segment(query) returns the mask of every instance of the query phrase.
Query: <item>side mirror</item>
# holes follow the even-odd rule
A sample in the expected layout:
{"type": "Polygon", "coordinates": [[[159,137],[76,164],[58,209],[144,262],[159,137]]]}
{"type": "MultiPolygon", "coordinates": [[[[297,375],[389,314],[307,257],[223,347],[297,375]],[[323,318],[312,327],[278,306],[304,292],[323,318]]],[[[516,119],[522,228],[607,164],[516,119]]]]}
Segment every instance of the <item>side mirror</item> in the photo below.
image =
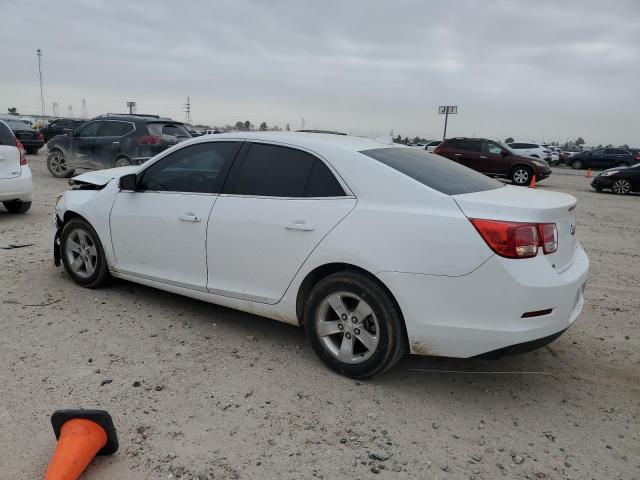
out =
{"type": "Polygon", "coordinates": [[[124,190],[135,191],[137,184],[137,178],[136,174],[128,174],[120,177],[119,182],[119,189],[124,190]]]}
{"type": "Polygon", "coordinates": [[[69,128],[64,128],[63,130],[66,135],[74,137],[74,130],[69,128]]]}
{"type": "Polygon", "coordinates": [[[508,157],[510,153],[505,150],[501,150],[500,155],[502,157],[508,157]]]}

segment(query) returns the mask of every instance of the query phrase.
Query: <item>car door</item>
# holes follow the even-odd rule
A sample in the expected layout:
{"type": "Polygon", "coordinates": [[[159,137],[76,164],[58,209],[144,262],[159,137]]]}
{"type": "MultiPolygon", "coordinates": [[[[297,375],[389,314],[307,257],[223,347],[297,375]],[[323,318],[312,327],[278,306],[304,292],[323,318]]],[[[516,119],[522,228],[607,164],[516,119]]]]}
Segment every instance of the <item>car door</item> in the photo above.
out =
{"type": "Polygon", "coordinates": [[[479,157],[484,169],[483,172],[495,176],[508,176],[510,172],[509,152],[494,141],[482,141],[481,154],[479,157]]]}
{"type": "Polygon", "coordinates": [[[88,169],[92,169],[93,161],[93,150],[94,144],[102,121],[94,121],[87,124],[74,133],[70,149],[70,158],[66,160],[70,167],[75,168],[88,169]]]}
{"type": "Polygon", "coordinates": [[[119,191],[110,214],[111,237],[117,271],[124,273],[169,284],[202,291],[206,290],[207,274],[206,236],[208,220],[230,166],[241,146],[241,141],[226,141],[201,143],[186,146],[161,158],[137,174],[137,186],[135,191],[119,191]]]}
{"type": "Polygon", "coordinates": [[[345,190],[330,167],[321,159],[309,152],[274,143],[248,143],[234,165],[224,190],[214,207],[209,223],[207,235],[208,290],[216,294],[262,303],[274,304],[280,300],[299,269],[317,245],[356,205],[356,199],[345,190]]]}
{"type": "Polygon", "coordinates": [[[480,172],[485,172],[483,162],[481,158],[482,151],[482,143],[483,142],[471,139],[455,139],[450,142],[455,149],[447,156],[457,162],[468,167],[480,172]]]}
{"type": "Polygon", "coordinates": [[[95,169],[113,168],[113,163],[117,155],[120,150],[122,137],[134,130],[134,123],[112,120],[101,121],[101,125],[94,143],[94,150],[92,164],[95,169]]]}

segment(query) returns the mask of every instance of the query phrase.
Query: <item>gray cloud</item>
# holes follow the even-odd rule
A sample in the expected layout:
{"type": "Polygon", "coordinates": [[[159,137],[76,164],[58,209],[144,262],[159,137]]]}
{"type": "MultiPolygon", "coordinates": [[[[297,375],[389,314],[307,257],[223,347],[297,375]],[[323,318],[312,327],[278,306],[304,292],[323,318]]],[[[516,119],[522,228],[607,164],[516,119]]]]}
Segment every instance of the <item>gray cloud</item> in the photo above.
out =
{"type": "Polygon", "coordinates": [[[44,56],[46,108],[50,113],[52,101],[58,101],[62,113],[70,103],[79,114],[81,98],[86,98],[90,115],[111,111],[123,111],[126,100],[137,100],[140,111],[182,118],[181,105],[188,94],[192,99],[195,122],[225,124],[241,119],[297,127],[304,116],[307,127],[334,128],[358,134],[381,134],[389,131],[437,138],[441,134],[442,118],[435,113],[439,104],[459,104],[461,114],[451,119],[449,133],[527,140],[561,140],[583,136],[588,144],[609,143],[640,144],[637,116],[640,109],[640,3],[636,0],[606,2],[586,0],[566,1],[495,1],[459,0],[454,2],[400,1],[293,1],[164,2],[92,1],[51,3],[43,1],[17,2],[1,1],[3,28],[0,32],[0,109],[16,106],[25,113],[40,110],[35,50],[42,47],[44,56]]]}

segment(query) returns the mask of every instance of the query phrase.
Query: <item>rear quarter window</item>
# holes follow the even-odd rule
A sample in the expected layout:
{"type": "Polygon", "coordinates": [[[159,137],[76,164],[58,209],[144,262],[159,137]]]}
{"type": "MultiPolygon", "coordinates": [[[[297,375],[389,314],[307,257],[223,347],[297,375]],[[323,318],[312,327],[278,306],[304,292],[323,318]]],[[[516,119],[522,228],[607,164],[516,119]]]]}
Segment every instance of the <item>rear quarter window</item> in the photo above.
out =
{"type": "Polygon", "coordinates": [[[433,189],[448,195],[455,195],[496,189],[505,186],[500,182],[487,177],[482,174],[443,157],[421,150],[398,147],[363,150],[360,153],[380,162],[433,189]]]}
{"type": "Polygon", "coordinates": [[[191,138],[191,135],[188,131],[183,125],[170,123],[148,123],[147,126],[150,134],[155,136],[162,137],[166,137],[173,140],[180,138],[191,138]]]}

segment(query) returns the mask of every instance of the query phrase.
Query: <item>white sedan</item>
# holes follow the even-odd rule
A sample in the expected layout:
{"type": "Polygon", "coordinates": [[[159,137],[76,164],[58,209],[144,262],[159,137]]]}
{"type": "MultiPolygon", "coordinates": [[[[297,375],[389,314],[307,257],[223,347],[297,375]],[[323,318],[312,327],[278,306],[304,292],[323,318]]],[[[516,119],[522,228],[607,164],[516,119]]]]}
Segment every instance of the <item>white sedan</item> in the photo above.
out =
{"type": "Polygon", "coordinates": [[[32,197],[33,185],[31,172],[28,165],[23,145],[18,141],[9,127],[6,123],[0,120],[0,201],[10,213],[24,213],[29,210],[32,202],[32,197]]]}
{"type": "Polygon", "coordinates": [[[357,137],[311,133],[245,132],[194,138],[165,151],[142,165],[90,172],[72,179],[73,187],[58,198],[55,214],[54,258],[78,284],[92,288],[116,277],[304,327],[315,351],[328,366],[349,377],[368,377],[388,370],[406,353],[460,357],[498,355],[535,348],[554,339],[571,325],[581,311],[589,261],[575,236],[574,197],[559,193],[506,186],[472,170],[422,150],[357,137]]]}

